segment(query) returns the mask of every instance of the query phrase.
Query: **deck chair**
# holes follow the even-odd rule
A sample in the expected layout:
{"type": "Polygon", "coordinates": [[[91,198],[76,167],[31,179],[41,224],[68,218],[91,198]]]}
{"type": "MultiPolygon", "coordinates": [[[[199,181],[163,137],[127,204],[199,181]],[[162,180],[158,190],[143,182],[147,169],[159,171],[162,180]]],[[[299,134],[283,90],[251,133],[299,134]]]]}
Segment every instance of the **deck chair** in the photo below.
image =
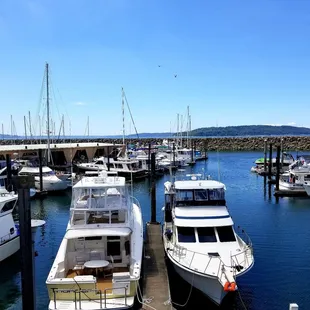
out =
{"type": "Polygon", "coordinates": [[[82,257],[77,256],[75,259],[76,264],[73,268],[73,270],[77,273],[75,274],[80,275],[83,271],[84,267],[85,259],[82,257]]]}
{"type": "Polygon", "coordinates": [[[97,251],[91,251],[90,254],[90,260],[99,260],[103,259],[101,257],[101,253],[97,251]]]}
{"type": "Polygon", "coordinates": [[[108,266],[104,268],[104,277],[109,277],[113,275],[114,264],[114,260],[112,255],[110,255],[110,261],[111,261],[108,266]]]}

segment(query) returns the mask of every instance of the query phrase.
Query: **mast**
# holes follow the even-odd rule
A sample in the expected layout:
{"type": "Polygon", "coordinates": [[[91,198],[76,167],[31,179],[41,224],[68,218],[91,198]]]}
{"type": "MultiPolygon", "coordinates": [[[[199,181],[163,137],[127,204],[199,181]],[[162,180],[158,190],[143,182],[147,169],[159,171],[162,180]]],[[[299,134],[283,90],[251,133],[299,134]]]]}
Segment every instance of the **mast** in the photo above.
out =
{"type": "Polygon", "coordinates": [[[181,119],[180,134],[180,148],[184,147],[183,146],[182,143],[183,145],[183,115],[181,115],[181,119]]]}
{"type": "Polygon", "coordinates": [[[24,129],[25,135],[25,139],[27,139],[27,134],[26,121],[26,116],[24,116],[24,129]]]}
{"type": "Polygon", "coordinates": [[[31,120],[31,116],[30,111],[28,111],[29,117],[29,130],[30,140],[31,138],[30,142],[32,145],[32,133],[31,120]]]}
{"type": "Polygon", "coordinates": [[[4,140],[4,126],[2,122],[2,140],[4,140]]]}
{"type": "Polygon", "coordinates": [[[50,114],[49,97],[49,66],[47,62],[46,64],[46,91],[47,99],[46,97],[47,113],[47,162],[49,165],[50,161],[50,114]]]}
{"type": "Polygon", "coordinates": [[[190,122],[189,118],[190,120],[189,110],[189,106],[187,106],[187,148],[189,148],[189,129],[190,131],[189,126],[190,122]]]}
{"type": "Polygon", "coordinates": [[[11,114],[11,141],[13,145],[13,119],[11,114]]]}
{"type": "Polygon", "coordinates": [[[88,115],[87,124],[87,129],[88,141],[89,143],[89,117],[88,115]]]}
{"type": "Polygon", "coordinates": [[[125,145],[125,118],[124,103],[124,91],[122,87],[122,112],[123,128],[123,145],[125,145]]]}

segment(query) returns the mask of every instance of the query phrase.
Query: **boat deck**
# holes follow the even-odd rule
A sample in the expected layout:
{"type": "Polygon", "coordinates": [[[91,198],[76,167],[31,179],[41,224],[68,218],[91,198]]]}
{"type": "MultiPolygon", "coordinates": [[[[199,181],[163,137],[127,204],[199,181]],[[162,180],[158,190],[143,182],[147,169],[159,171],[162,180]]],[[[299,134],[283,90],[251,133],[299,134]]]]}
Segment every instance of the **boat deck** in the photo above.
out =
{"type": "MultiPolygon", "coordinates": [[[[104,277],[104,274],[100,271],[96,277],[97,279],[97,289],[101,290],[103,293],[105,289],[112,289],[112,275],[104,277]]],[[[67,274],[66,278],[73,278],[78,275],[91,275],[91,274],[95,275],[95,273],[91,269],[87,269],[76,271],[70,269],[67,274]]],[[[126,267],[114,267],[113,272],[113,273],[118,272],[128,272],[130,268],[126,267]]]]}

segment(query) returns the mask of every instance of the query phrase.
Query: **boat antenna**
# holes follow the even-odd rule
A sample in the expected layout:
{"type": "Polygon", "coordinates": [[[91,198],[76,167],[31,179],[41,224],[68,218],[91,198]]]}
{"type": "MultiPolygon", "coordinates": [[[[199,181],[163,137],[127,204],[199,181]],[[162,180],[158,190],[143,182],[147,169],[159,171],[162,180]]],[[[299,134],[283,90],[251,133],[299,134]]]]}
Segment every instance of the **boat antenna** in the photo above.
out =
{"type": "Polygon", "coordinates": [[[124,91],[122,87],[122,113],[123,129],[123,145],[125,145],[125,118],[124,103],[124,91]]]}
{"type": "MultiPolygon", "coordinates": [[[[217,154],[218,168],[218,181],[220,181],[220,166],[219,151],[219,147],[217,147],[217,154]]],[[[218,127],[218,123],[217,122],[216,127],[218,127]]]]}

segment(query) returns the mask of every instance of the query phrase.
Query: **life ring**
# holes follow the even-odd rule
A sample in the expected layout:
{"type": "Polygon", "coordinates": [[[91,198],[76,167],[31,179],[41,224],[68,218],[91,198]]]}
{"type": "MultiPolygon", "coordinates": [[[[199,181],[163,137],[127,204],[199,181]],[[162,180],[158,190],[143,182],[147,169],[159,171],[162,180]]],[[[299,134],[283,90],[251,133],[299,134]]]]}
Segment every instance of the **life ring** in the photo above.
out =
{"type": "Polygon", "coordinates": [[[224,286],[224,291],[228,292],[232,291],[236,291],[236,283],[234,282],[226,282],[224,286]]]}

